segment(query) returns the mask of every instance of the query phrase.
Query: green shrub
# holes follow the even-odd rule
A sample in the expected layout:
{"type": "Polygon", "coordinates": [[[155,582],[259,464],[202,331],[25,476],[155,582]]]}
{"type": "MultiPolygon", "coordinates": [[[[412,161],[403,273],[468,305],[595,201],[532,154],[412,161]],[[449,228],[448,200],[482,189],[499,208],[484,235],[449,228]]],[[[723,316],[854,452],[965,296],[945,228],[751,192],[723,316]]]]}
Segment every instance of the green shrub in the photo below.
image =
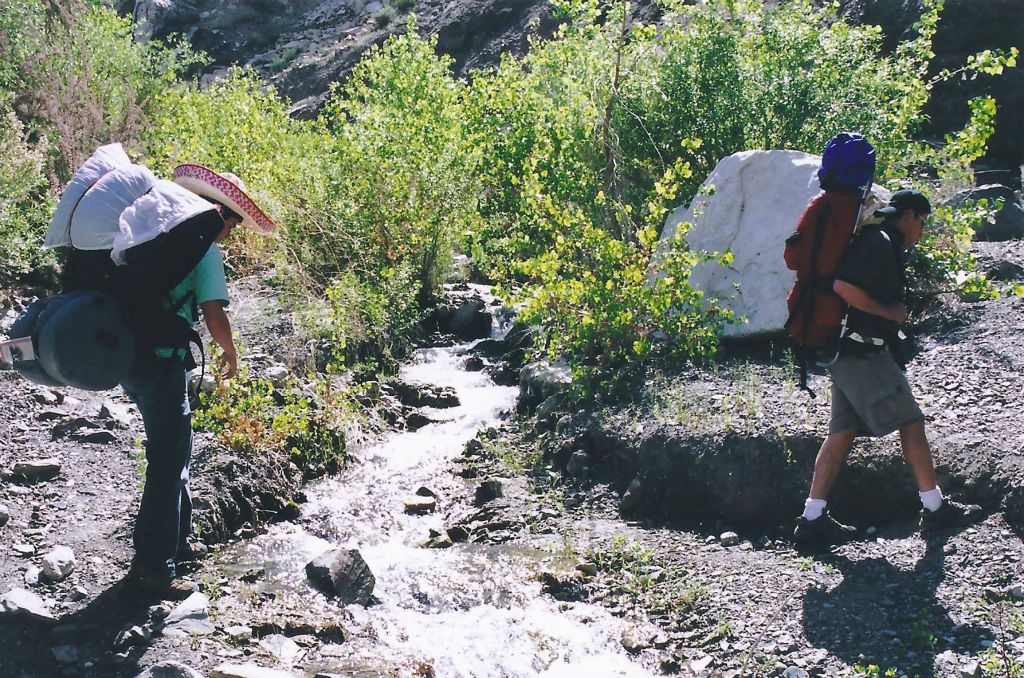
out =
{"type": "Polygon", "coordinates": [[[416,4],[416,0],[394,0],[391,5],[396,11],[400,13],[404,13],[410,11],[414,8],[416,4]]]}
{"type": "Polygon", "coordinates": [[[215,390],[200,397],[201,406],[193,413],[196,429],[211,432],[222,445],[234,452],[255,455],[275,450],[287,450],[303,465],[335,468],[344,461],[346,452],[344,425],[350,410],[343,392],[327,391],[325,383],[320,385],[322,390],[320,406],[312,409],[310,399],[293,386],[278,391],[266,380],[250,379],[244,364],[237,378],[230,381],[219,381],[215,390]]]}
{"type": "Polygon", "coordinates": [[[45,159],[42,152],[27,142],[23,126],[13,111],[7,107],[8,97],[0,90],[0,241],[4,244],[0,256],[0,284],[5,285],[35,270],[37,279],[52,278],[55,261],[52,254],[42,249],[41,245],[48,223],[48,217],[51,204],[47,182],[43,171],[45,159]]]}
{"type": "Polygon", "coordinates": [[[325,339],[331,347],[331,359],[327,367],[327,373],[337,373],[345,366],[364,365],[390,372],[396,370],[398,361],[408,353],[413,329],[420,315],[411,274],[408,270],[389,269],[370,280],[363,280],[355,273],[351,271],[341,276],[326,288],[327,310],[323,309],[321,303],[315,302],[306,317],[312,320],[311,334],[325,339]]]}
{"type": "Polygon", "coordinates": [[[268,68],[273,72],[277,72],[282,70],[286,67],[297,57],[301,50],[296,47],[291,47],[283,51],[280,56],[269,63],[268,68]]]}
{"type": "Polygon", "coordinates": [[[226,243],[229,264],[241,273],[274,262],[286,265],[283,272],[303,276],[302,265],[319,257],[340,258],[339,251],[347,242],[308,241],[308,235],[331,220],[332,183],[329,162],[331,139],[315,123],[295,120],[288,115],[287,104],[252,71],[234,68],[221,80],[201,90],[196,83],[186,83],[163,90],[154,99],[149,123],[142,137],[146,164],[163,176],[169,176],[176,164],[195,162],[219,171],[229,171],[241,177],[249,194],[282,226],[280,237],[267,238],[242,230],[226,243]]]}
{"type": "MultiPolygon", "coordinates": [[[[616,387],[628,384],[628,380],[643,375],[638,368],[656,361],[666,364],[714,355],[722,327],[731,320],[731,314],[719,308],[687,283],[693,265],[711,257],[690,251],[683,239],[684,226],[673,241],[658,245],[656,225],[665,215],[664,201],[675,197],[676,176],[688,177],[688,167],[678,162],[647,206],[647,225],[630,241],[619,240],[587,218],[581,210],[561,207],[540,191],[539,181],[529,182],[525,188],[535,221],[550,232],[551,247],[545,252],[522,263],[521,270],[529,280],[516,299],[522,304],[521,318],[528,323],[544,325],[546,336],[542,343],[548,357],[565,356],[573,369],[576,389],[586,396],[606,393],[616,396],[616,387]],[[651,259],[658,261],[658,275],[651,275],[651,259]]],[[[727,265],[728,254],[717,259],[727,265]]]]}
{"type": "Polygon", "coordinates": [[[100,6],[71,7],[34,0],[14,0],[0,9],[0,33],[14,36],[0,40],[0,89],[16,92],[15,108],[25,121],[48,132],[52,140],[51,167],[54,183],[64,183],[97,146],[117,140],[133,146],[144,125],[152,98],[174,84],[178,76],[201,59],[184,44],[165,45],[159,42],[135,42],[131,20],[100,6]]]}
{"type": "MultiPolygon", "coordinates": [[[[973,120],[938,150],[906,141],[919,127],[933,80],[926,80],[942,0],[926,0],[915,38],[886,55],[878,28],[850,26],[838,13],[835,3],[818,6],[807,0],[773,4],[740,0],[711,0],[689,6],[671,4],[659,28],[629,23],[624,2],[604,6],[588,0],[567,0],[555,4],[567,21],[551,42],[535,42],[522,61],[505,60],[496,71],[475,77],[467,103],[468,129],[481,149],[482,223],[470,242],[471,252],[515,299],[523,300],[529,318],[549,326],[548,352],[563,352],[579,375],[636,374],[635,367],[659,356],[654,337],[668,335],[677,355],[704,356],[713,350],[716,332],[727,320],[687,287],[688,268],[702,257],[678,243],[671,295],[646,284],[646,265],[663,218],[650,209],[651,197],[685,203],[720,159],[741,150],[789,148],[817,153],[834,133],[848,128],[865,133],[880,150],[879,182],[932,180],[926,188],[936,201],[960,186],[991,132],[993,103],[975,103],[973,120]]],[[[924,278],[977,285],[962,240],[971,212],[962,210],[958,216],[939,215],[945,225],[922,244],[918,274],[924,278]]],[[[1014,64],[1015,51],[975,56],[962,70],[937,76],[997,72],[1014,64]]]]}
{"type": "Polygon", "coordinates": [[[464,133],[462,97],[464,86],[450,74],[451,58],[435,56],[435,42],[418,37],[410,20],[408,34],[391,38],[382,46],[372,48],[345,85],[335,90],[325,108],[325,117],[334,141],[330,149],[334,198],[331,210],[333,218],[327,229],[308,240],[312,248],[339,238],[350,250],[357,270],[371,273],[410,268],[420,301],[425,302],[438,286],[450,265],[453,247],[475,223],[479,182],[475,176],[478,154],[464,133]]]}
{"type": "Polygon", "coordinates": [[[377,29],[383,29],[388,27],[396,20],[397,16],[395,9],[391,6],[385,6],[373,15],[373,22],[377,29]]]}

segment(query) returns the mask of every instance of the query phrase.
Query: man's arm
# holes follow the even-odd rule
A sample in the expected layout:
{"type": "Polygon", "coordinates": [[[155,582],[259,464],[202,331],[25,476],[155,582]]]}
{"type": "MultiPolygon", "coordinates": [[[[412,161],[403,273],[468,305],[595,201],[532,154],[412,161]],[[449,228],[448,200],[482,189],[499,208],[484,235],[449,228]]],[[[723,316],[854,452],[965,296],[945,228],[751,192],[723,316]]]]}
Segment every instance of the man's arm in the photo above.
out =
{"type": "Polygon", "coordinates": [[[834,282],[833,289],[847,304],[856,309],[894,322],[898,324],[906,321],[908,314],[906,307],[901,303],[884,304],[876,300],[861,288],[839,279],[834,282]]]}
{"type": "Polygon", "coordinates": [[[221,300],[212,300],[202,303],[200,307],[207,327],[213,339],[223,351],[223,378],[228,379],[233,377],[237,371],[237,351],[234,345],[230,323],[221,300]]]}

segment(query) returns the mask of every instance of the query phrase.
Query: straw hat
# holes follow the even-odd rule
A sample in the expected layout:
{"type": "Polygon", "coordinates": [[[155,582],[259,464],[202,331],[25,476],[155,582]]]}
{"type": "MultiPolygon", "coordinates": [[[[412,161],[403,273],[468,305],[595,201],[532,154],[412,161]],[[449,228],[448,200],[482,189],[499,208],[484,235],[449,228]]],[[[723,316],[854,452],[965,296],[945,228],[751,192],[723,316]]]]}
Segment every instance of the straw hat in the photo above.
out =
{"type": "Polygon", "coordinates": [[[267,235],[276,228],[276,224],[265,214],[245,192],[245,185],[236,175],[225,172],[219,174],[203,166],[196,164],[181,164],[174,169],[174,182],[203,197],[220,202],[243,217],[242,226],[267,235]]]}

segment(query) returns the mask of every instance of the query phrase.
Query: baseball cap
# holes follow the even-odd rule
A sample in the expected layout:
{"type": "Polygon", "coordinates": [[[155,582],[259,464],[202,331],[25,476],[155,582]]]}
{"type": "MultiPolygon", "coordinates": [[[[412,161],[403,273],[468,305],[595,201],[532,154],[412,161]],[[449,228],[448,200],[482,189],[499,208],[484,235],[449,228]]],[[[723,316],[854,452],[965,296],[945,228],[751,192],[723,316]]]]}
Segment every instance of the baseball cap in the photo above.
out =
{"type": "Polygon", "coordinates": [[[888,206],[875,211],[875,216],[895,216],[907,210],[912,210],[919,215],[925,215],[931,213],[931,206],[929,201],[921,192],[911,189],[903,189],[895,192],[891,195],[888,206]]]}

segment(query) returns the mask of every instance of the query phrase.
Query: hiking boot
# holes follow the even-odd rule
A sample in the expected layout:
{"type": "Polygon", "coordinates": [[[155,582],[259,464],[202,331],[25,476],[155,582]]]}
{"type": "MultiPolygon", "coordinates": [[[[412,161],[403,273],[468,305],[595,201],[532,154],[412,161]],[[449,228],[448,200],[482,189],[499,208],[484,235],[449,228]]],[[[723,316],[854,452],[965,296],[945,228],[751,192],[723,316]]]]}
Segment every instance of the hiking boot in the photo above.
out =
{"type": "Polygon", "coordinates": [[[982,510],[979,505],[959,503],[945,498],[939,509],[933,512],[923,507],[920,512],[920,521],[919,528],[921,532],[926,532],[950,528],[965,526],[975,522],[980,518],[982,510]]]}
{"type": "Polygon", "coordinates": [[[858,532],[855,527],[842,524],[836,520],[826,511],[818,518],[814,520],[808,520],[800,516],[797,521],[793,535],[796,542],[803,544],[840,544],[855,539],[858,532]]]}
{"type": "Polygon", "coordinates": [[[178,563],[200,560],[209,555],[209,549],[204,543],[197,541],[189,540],[179,548],[175,558],[178,563]]]}
{"type": "Polygon", "coordinates": [[[196,583],[180,577],[175,577],[145,568],[133,566],[125,579],[125,590],[132,595],[144,598],[167,600],[183,600],[199,590],[196,583]]]}

